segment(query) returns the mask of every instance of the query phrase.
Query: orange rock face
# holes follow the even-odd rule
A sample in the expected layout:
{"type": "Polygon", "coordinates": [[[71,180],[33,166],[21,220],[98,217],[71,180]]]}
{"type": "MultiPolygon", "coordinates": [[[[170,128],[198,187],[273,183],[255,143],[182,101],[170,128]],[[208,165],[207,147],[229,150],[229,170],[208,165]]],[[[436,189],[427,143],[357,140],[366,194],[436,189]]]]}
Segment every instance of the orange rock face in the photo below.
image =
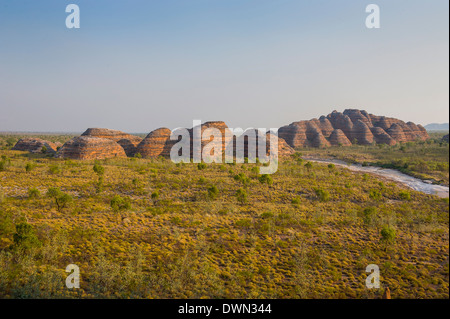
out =
{"type": "Polygon", "coordinates": [[[117,143],[110,139],[99,138],[87,136],[79,136],[81,137],[76,137],[64,144],[56,154],[56,158],[65,158],[85,160],[105,159],[119,157],[126,157],[126,154],[123,148],[117,143]]]}
{"type": "Polygon", "coordinates": [[[137,150],[137,146],[143,139],[139,137],[121,131],[101,128],[89,128],[80,136],[87,136],[108,139],[112,140],[116,142],[122,146],[127,156],[134,156],[137,150]]]}
{"type": "Polygon", "coordinates": [[[210,150],[209,155],[214,156],[222,156],[222,160],[224,160],[224,156],[225,148],[233,139],[232,134],[227,125],[222,121],[209,121],[201,124],[199,132],[201,132],[200,139],[195,133],[195,129],[198,129],[198,127],[189,129],[189,133],[191,137],[191,157],[193,157],[194,151],[194,145],[201,144],[201,151],[202,155],[206,145],[210,150]],[[213,135],[208,136],[208,132],[212,134],[215,132],[216,133],[220,133],[221,137],[218,142],[213,135]],[[218,155],[219,151],[222,154],[218,155]]]}
{"type": "MultiPolygon", "coordinates": [[[[226,148],[232,148],[234,157],[236,154],[236,138],[232,136],[232,132],[224,122],[215,121],[203,123],[198,129],[201,132],[200,139],[194,135],[194,128],[187,129],[189,141],[189,155],[192,160],[193,156],[193,146],[195,142],[201,146],[201,154],[203,154],[205,147],[209,147],[211,156],[215,156],[217,151],[221,151],[221,158],[225,161],[225,152],[226,148]],[[215,132],[221,136],[215,144],[213,135],[208,136],[206,129],[218,129],[215,132]]],[[[171,131],[167,128],[160,128],[150,133],[137,147],[136,152],[145,158],[152,158],[160,156],[166,157],[170,157],[171,148],[179,141],[175,140],[170,140],[171,131]]],[[[294,153],[294,150],[282,139],[278,137],[278,157],[286,156],[294,153]]],[[[274,147],[270,145],[270,136],[267,132],[266,139],[266,154],[270,154],[274,147]]],[[[250,134],[250,140],[255,143],[255,151],[258,152],[258,136],[256,134],[250,134]]],[[[244,157],[249,157],[248,150],[248,144],[249,140],[247,137],[241,146],[244,147],[244,157]]],[[[215,130],[209,130],[210,133],[214,133],[215,130]]],[[[258,153],[253,156],[256,158],[258,153]]]]}
{"type": "Polygon", "coordinates": [[[374,139],[377,144],[386,144],[392,146],[396,144],[396,141],[388,134],[387,134],[385,130],[380,127],[373,127],[372,126],[371,131],[374,137],[374,139]]]}
{"type": "Polygon", "coordinates": [[[140,154],[145,158],[152,158],[161,156],[166,157],[170,157],[170,151],[172,146],[175,142],[170,140],[171,130],[167,128],[160,128],[153,131],[146,136],[137,146],[136,152],[140,154]]]}
{"type": "Polygon", "coordinates": [[[287,126],[280,128],[278,132],[279,137],[283,139],[292,147],[325,147],[330,146],[330,144],[323,134],[323,130],[328,133],[331,128],[328,127],[327,122],[321,124],[316,118],[316,120],[295,122],[287,126]]]}
{"type": "Polygon", "coordinates": [[[21,138],[11,150],[26,151],[33,153],[41,153],[44,146],[46,150],[46,153],[55,154],[57,150],[57,145],[51,142],[37,138],[23,138],[22,140],[21,138]]]}
{"type": "Polygon", "coordinates": [[[368,145],[373,143],[393,145],[399,142],[405,142],[428,139],[429,137],[426,131],[421,125],[417,125],[411,122],[406,123],[398,119],[370,114],[363,110],[347,109],[343,113],[335,111],[326,116],[322,116],[318,119],[296,122],[279,129],[279,136],[285,140],[292,147],[326,147],[332,145],[351,145],[354,141],[358,144],[368,145]]]}
{"type": "Polygon", "coordinates": [[[265,133],[265,149],[263,154],[260,153],[260,146],[259,148],[260,139],[264,138],[264,134],[258,130],[254,129],[247,130],[241,135],[233,139],[233,152],[234,156],[237,156],[237,151],[245,157],[253,161],[260,157],[264,155],[268,155],[272,154],[275,149],[275,145],[271,143],[271,136],[277,143],[278,157],[283,157],[288,156],[294,153],[294,149],[287,144],[286,141],[269,132],[265,133]]]}
{"type": "Polygon", "coordinates": [[[329,138],[330,144],[336,146],[348,146],[352,145],[352,144],[345,134],[344,134],[342,130],[338,129],[335,129],[332,133],[329,138]]]}

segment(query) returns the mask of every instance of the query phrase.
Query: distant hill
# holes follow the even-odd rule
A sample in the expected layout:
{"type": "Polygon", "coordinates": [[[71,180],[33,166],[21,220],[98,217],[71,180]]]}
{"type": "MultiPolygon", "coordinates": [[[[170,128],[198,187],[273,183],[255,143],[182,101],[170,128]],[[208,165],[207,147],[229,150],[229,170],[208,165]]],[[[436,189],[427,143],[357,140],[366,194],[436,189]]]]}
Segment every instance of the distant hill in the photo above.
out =
{"type": "Polygon", "coordinates": [[[448,131],[449,129],[449,123],[437,124],[439,123],[432,123],[427,125],[426,124],[425,129],[428,131],[448,131]]]}

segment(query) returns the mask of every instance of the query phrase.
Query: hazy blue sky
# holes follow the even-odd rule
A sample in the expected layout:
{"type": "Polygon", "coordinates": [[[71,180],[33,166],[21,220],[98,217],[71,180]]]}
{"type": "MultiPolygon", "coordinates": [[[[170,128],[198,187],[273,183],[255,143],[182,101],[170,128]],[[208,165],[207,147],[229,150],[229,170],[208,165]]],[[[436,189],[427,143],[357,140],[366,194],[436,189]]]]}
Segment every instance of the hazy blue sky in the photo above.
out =
{"type": "Polygon", "coordinates": [[[449,89],[448,0],[303,0],[129,0],[125,1],[87,0],[13,0],[0,0],[0,130],[53,131],[83,131],[89,127],[104,127],[133,132],[148,132],[159,127],[191,126],[193,119],[226,121],[230,127],[276,127],[330,113],[333,109],[360,108],[374,114],[390,116],[423,124],[448,121],[449,89]],[[381,7],[381,29],[367,29],[365,7],[372,2],[381,7]],[[71,3],[79,4],[81,12],[81,29],[67,29],[65,7],[71,3]]]}

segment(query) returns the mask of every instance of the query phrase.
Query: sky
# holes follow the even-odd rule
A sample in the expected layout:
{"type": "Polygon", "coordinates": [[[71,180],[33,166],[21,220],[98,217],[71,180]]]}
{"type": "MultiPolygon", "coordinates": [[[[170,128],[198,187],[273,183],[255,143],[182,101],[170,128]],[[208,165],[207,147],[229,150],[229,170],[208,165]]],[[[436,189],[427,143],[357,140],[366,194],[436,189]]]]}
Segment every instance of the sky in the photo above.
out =
{"type": "Polygon", "coordinates": [[[0,131],[81,132],[90,127],[112,128],[132,133],[146,133],[160,127],[191,127],[193,120],[223,120],[231,127],[277,128],[295,121],[306,120],[349,108],[363,109],[373,114],[393,117],[421,124],[449,122],[449,2],[445,0],[220,0],[68,0],[0,0],[0,131]],[[365,26],[366,6],[372,3],[379,5],[381,28],[369,29],[365,26]],[[66,28],[66,6],[73,3],[80,7],[80,29],[66,28]]]}

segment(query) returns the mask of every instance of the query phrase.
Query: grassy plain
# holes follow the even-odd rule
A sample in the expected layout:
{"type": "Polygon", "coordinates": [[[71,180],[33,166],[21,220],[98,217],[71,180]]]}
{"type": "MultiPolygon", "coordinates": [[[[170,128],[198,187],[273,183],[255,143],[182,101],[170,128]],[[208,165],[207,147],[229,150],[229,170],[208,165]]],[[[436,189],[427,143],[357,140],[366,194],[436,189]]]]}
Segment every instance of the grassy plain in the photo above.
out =
{"type": "MultiPolygon", "coordinates": [[[[277,174],[263,178],[257,172],[257,164],[175,164],[165,159],[112,159],[95,162],[54,159],[46,156],[7,150],[6,141],[3,136],[4,150],[0,151],[4,164],[0,174],[0,298],[313,298],[380,298],[384,289],[366,289],[366,265],[375,264],[380,266],[382,288],[389,286],[393,298],[449,298],[449,200],[416,192],[365,174],[352,172],[347,169],[304,161],[299,154],[281,162],[277,174]],[[79,265],[81,274],[81,289],[70,290],[65,287],[66,267],[69,263],[79,265]]],[[[406,154],[413,149],[418,152],[401,159],[446,164],[448,181],[448,145],[426,144],[406,146],[406,154]],[[440,153],[441,148],[447,151],[446,157],[440,153]]],[[[338,149],[320,150],[332,154],[353,154],[358,159],[368,153],[366,160],[380,160],[381,153],[372,154],[370,148],[353,147],[344,152],[338,149]]],[[[445,180],[445,171],[441,175],[433,170],[422,173],[445,180]]]]}

